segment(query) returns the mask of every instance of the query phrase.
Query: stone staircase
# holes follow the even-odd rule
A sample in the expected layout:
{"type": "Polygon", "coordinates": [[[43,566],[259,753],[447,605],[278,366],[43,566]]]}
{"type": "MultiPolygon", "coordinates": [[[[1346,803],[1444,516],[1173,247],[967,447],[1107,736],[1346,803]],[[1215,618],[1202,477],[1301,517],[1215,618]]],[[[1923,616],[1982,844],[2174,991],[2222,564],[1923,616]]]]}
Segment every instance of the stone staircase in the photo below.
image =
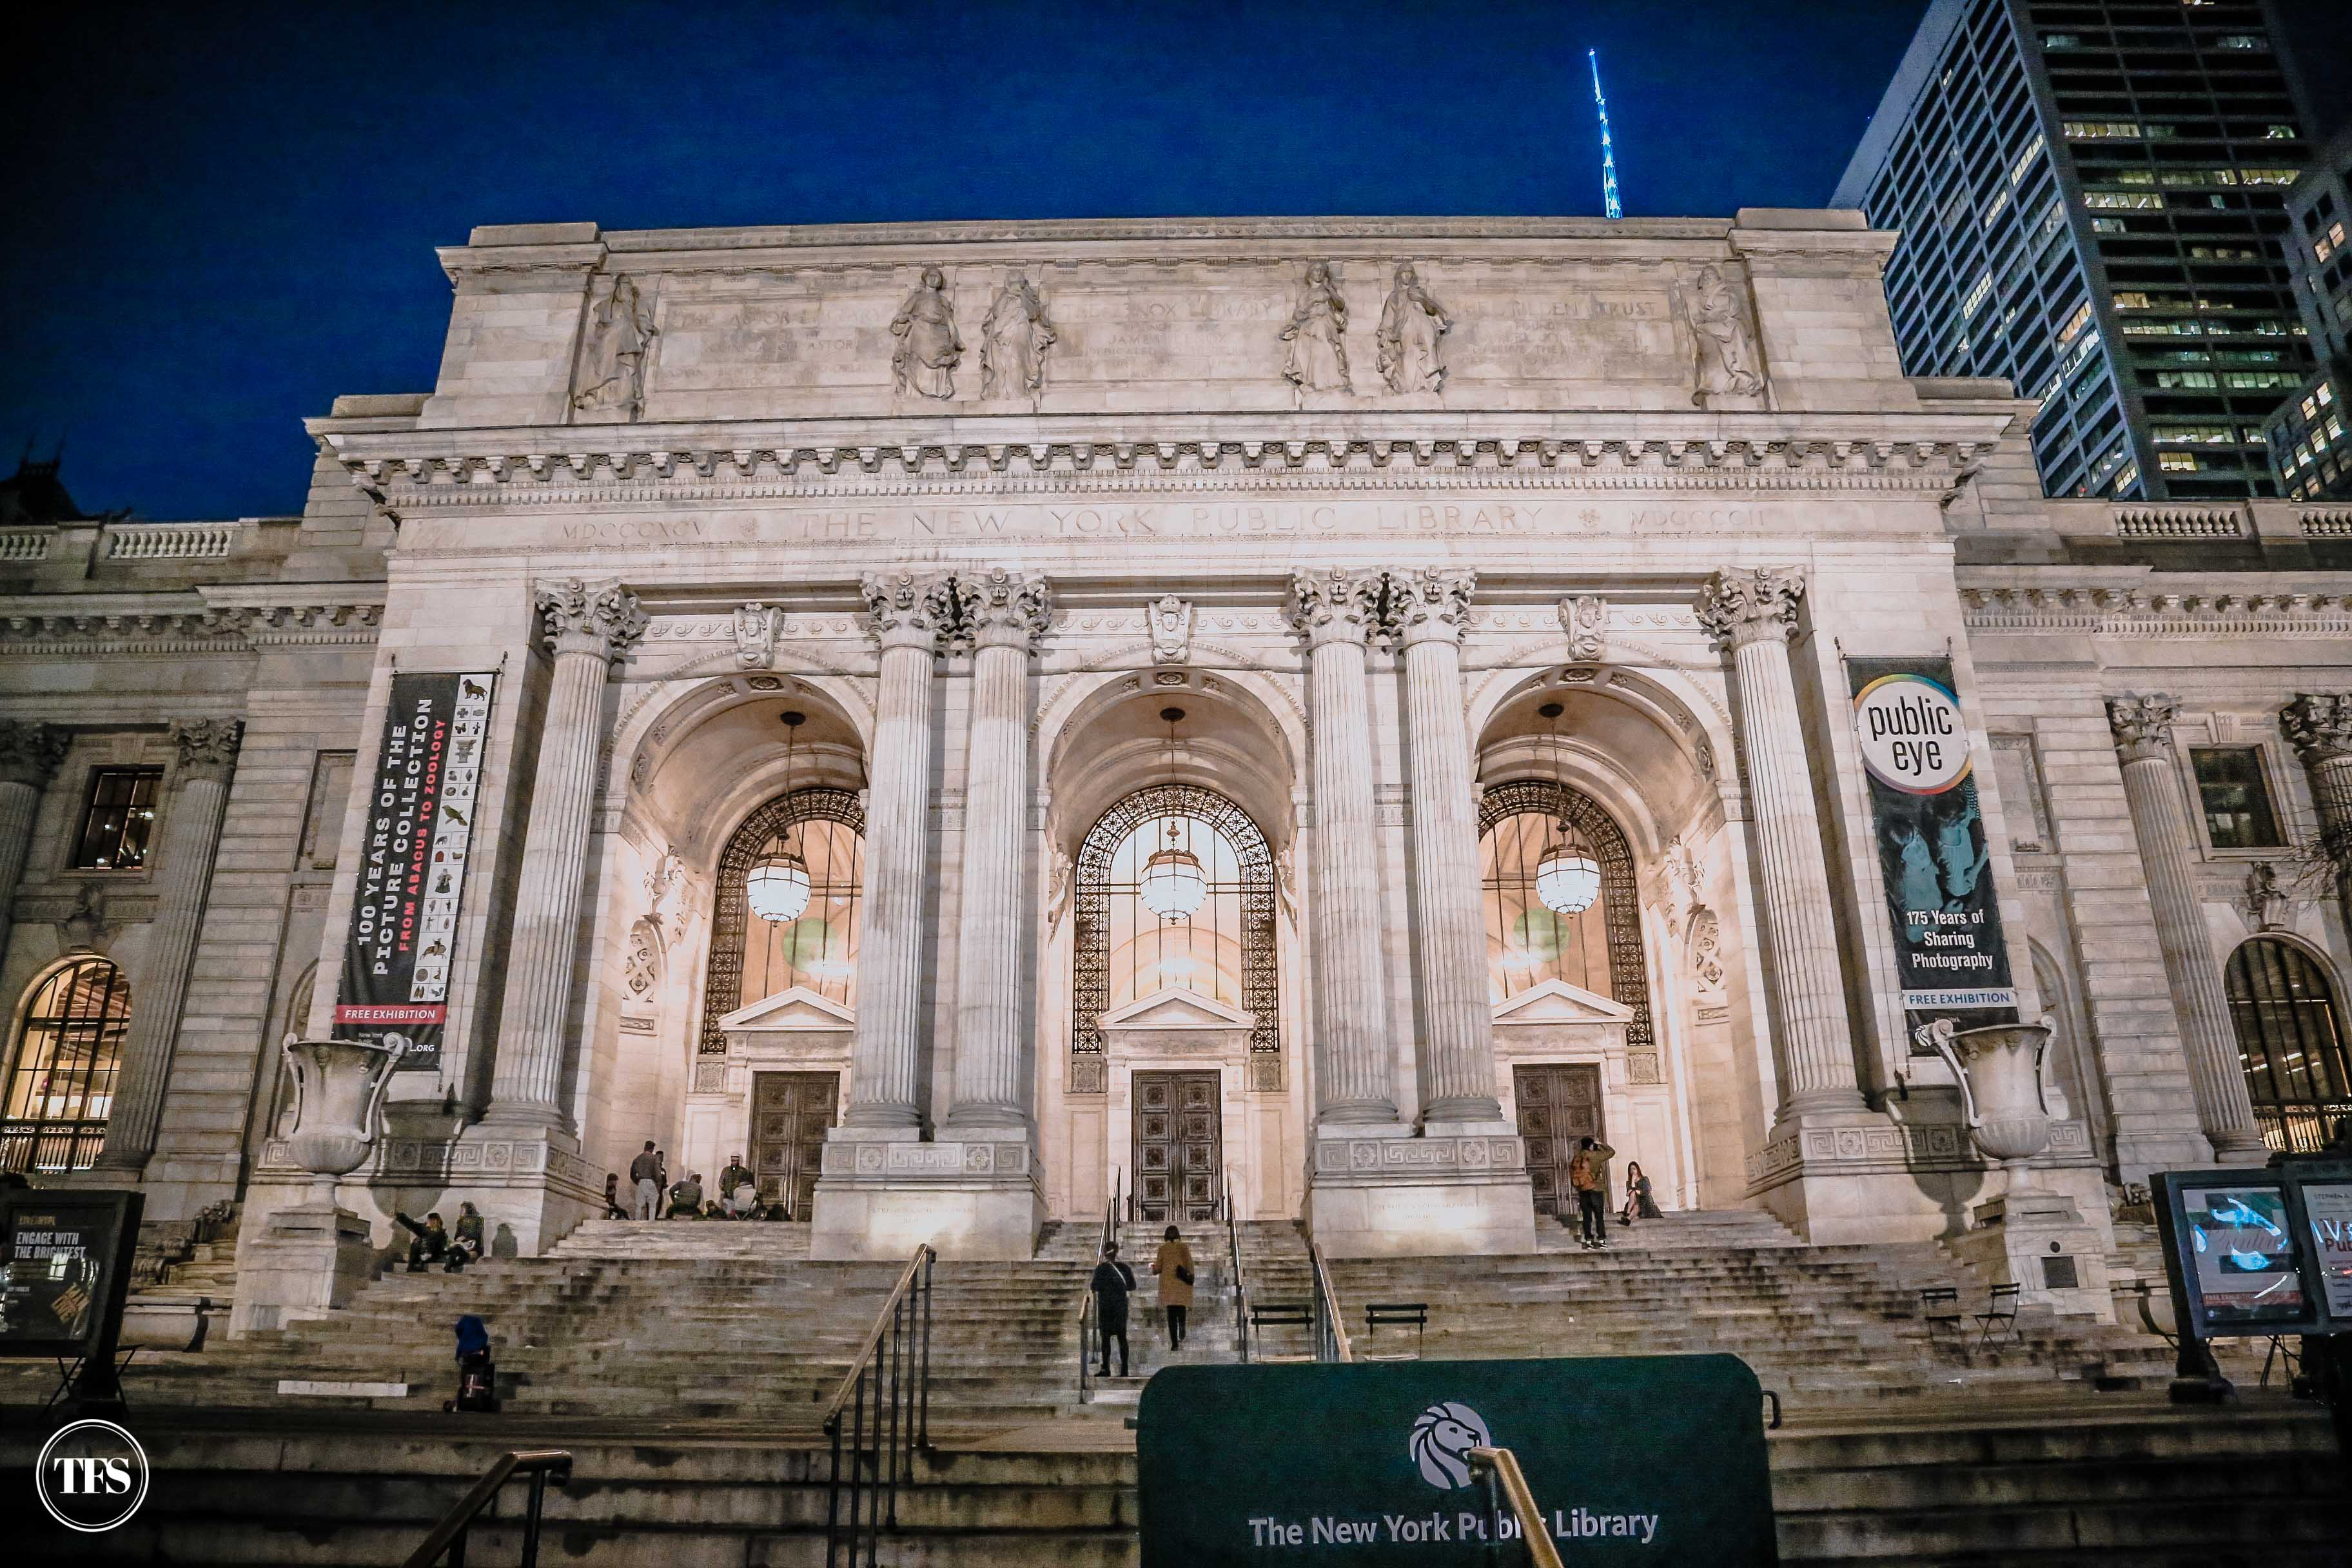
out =
{"type": "MultiPolygon", "coordinates": [[[[500,1450],[562,1445],[575,1456],[573,1485],[549,1493],[542,1561],[588,1561],[606,1568],[798,1568],[823,1562],[826,1455],[755,1428],[642,1421],[626,1429],[491,1417],[418,1419],[385,1416],[369,1422],[140,1424],[155,1471],[151,1497],[131,1524],[108,1536],[73,1536],[36,1521],[37,1560],[46,1563],[297,1564],[324,1568],[399,1562],[500,1450]]],[[[2338,1462],[2325,1422],[2306,1407],[2179,1412],[2129,1395],[2130,1405],[2088,1420],[2077,1411],[1999,1412],[1963,1406],[1928,1426],[1783,1430],[1769,1445],[1781,1561],[1790,1568],[2343,1568],[2348,1558],[2335,1499],[2338,1462]]],[[[997,1452],[947,1448],[921,1458],[898,1507],[902,1531],[883,1541],[882,1562],[914,1568],[1051,1563],[1068,1568],[1126,1568],[1137,1561],[1134,1455],[1119,1451],[997,1452]]],[[[511,1486],[469,1542],[476,1562],[519,1561],[520,1488],[511,1486]]],[[[21,1473],[41,1436],[20,1427],[0,1435],[0,1468],[21,1473]]]]}

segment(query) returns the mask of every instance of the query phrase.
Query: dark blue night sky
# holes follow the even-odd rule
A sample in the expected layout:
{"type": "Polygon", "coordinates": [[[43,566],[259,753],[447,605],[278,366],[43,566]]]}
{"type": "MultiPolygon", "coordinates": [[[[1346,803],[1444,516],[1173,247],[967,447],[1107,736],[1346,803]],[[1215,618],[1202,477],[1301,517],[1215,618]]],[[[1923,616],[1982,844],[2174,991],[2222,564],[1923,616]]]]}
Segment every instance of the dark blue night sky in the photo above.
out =
{"type": "Polygon", "coordinates": [[[310,456],[299,422],[338,394],[430,388],[448,302],[431,247],[463,241],[475,223],[592,219],[612,228],[950,217],[1297,214],[1598,214],[1601,190],[1586,47],[1601,50],[1627,215],[1728,215],[1735,207],[1823,202],[1906,44],[1926,0],[1644,4],[857,5],[508,4],[91,8],[12,38],[10,238],[0,248],[0,314],[10,352],[0,390],[0,443],[67,441],[65,478],[80,505],[169,519],[292,512],[300,507],[310,456]]]}

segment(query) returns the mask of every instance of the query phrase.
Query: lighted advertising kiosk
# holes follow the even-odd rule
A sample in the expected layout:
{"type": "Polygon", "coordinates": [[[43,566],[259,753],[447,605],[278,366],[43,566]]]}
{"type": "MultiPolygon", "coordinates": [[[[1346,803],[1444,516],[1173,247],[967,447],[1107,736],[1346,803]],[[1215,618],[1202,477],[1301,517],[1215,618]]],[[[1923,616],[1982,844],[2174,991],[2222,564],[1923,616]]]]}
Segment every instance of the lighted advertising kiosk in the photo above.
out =
{"type": "Polygon", "coordinates": [[[116,1354],[143,1205],[142,1194],[125,1191],[54,1190],[10,1192],[0,1204],[0,1356],[56,1358],[64,1372],[58,1394],[73,1415],[103,1415],[123,1412],[116,1354]]]}

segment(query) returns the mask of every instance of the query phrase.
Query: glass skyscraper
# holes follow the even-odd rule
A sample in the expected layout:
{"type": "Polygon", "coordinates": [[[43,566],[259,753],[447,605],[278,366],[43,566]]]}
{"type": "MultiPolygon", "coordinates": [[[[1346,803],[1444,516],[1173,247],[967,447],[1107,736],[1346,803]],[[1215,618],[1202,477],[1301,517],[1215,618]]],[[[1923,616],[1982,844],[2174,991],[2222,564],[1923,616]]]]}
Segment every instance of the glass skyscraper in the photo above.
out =
{"type": "Polygon", "coordinates": [[[1887,265],[1886,288],[1906,373],[1917,376],[2004,377],[2043,405],[2033,432],[2043,486],[2049,494],[2204,500],[2275,493],[2262,427],[2287,394],[2307,383],[2314,362],[2285,268],[2284,193],[2305,163],[2305,122],[2278,59],[2265,8],[2249,0],[1935,0],[1832,199],[1904,236],[1887,265]]]}

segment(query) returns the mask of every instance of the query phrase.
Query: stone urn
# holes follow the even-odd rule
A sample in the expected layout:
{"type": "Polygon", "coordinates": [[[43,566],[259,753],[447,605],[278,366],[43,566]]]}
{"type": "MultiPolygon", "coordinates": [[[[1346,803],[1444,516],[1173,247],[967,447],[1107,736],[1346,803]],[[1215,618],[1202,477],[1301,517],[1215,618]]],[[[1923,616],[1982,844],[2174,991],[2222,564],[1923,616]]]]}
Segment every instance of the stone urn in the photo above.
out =
{"type": "Polygon", "coordinates": [[[320,1179],[323,1197],[331,1202],[336,1180],[365,1163],[373,1142],[375,1113],[402,1052],[375,1042],[335,1039],[299,1039],[289,1035],[282,1047],[295,1079],[295,1122],[287,1142],[290,1160],[320,1179]]]}
{"type": "Polygon", "coordinates": [[[2031,1179],[2027,1163],[2049,1148],[2053,1119],[2050,1113],[2049,1050],[2053,1030],[2049,1023],[1996,1025],[1955,1032],[1946,1019],[1922,1031],[1951,1068],[1961,1092],[1967,1122],[1982,1154],[2003,1166],[2011,1194],[2024,1192],[2031,1179]]]}

